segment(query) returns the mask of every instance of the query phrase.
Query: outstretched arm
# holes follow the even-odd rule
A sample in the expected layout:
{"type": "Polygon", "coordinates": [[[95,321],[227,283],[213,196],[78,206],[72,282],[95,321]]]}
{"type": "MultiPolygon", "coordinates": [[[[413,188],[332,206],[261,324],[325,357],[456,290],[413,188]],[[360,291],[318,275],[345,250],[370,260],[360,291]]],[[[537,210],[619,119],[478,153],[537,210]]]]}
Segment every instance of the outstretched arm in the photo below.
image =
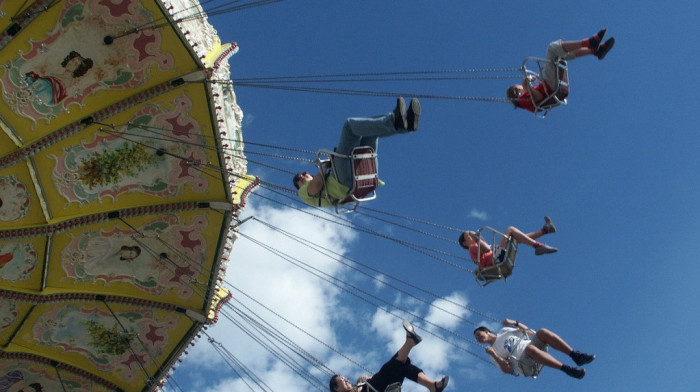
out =
{"type": "Polygon", "coordinates": [[[317,173],[309,183],[307,190],[309,196],[314,196],[318,194],[322,190],[324,183],[324,177],[326,172],[330,166],[330,162],[325,162],[322,167],[322,170],[317,173]]]}
{"type": "Polygon", "coordinates": [[[487,347],[486,349],[486,353],[495,361],[502,372],[508,374],[512,374],[514,373],[512,367],[509,362],[502,358],[497,355],[492,347],[487,347]]]}
{"type": "Polygon", "coordinates": [[[526,331],[530,329],[525,325],[526,324],[521,323],[516,320],[510,319],[508,319],[508,318],[504,320],[502,324],[505,326],[511,326],[526,331]]]}
{"type": "Polygon", "coordinates": [[[528,326],[515,320],[510,319],[506,319],[502,322],[504,326],[511,326],[519,329],[523,331],[530,337],[534,334],[534,332],[530,330],[528,326]]]}

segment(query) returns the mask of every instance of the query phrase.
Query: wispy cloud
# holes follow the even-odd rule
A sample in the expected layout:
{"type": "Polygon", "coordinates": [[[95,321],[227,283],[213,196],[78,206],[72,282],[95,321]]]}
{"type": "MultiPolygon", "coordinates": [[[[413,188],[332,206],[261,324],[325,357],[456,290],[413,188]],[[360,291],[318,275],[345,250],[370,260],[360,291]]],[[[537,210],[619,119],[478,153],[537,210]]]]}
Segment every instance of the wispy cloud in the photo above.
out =
{"type": "MultiPolygon", "coordinates": [[[[434,329],[429,322],[452,330],[470,313],[464,308],[469,302],[464,294],[455,292],[445,299],[433,300],[433,306],[406,295],[387,291],[392,277],[376,273],[377,280],[370,284],[368,280],[335,260],[335,256],[324,255],[311,250],[305,243],[312,242],[335,253],[346,255],[358,235],[349,227],[337,225],[288,208],[258,207],[249,202],[245,213],[258,219],[248,221],[240,227],[241,236],[236,240],[225,280],[237,289],[233,291],[234,298],[231,303],[247,316],[258,317],[331,369],[352,379],[366,372],[358,369],[353,359],[366,369],[376,370],[394,354],[406,339],[399,318],[404,317],[412,321],[425,332],[424,342],[411,353],[411,357],[430,377],[438,379],[448,370],[449,362],[460,354],[455,346],[426,332],[434,329]],[[345,282],[360,282],[360,288],[395,297],[387,308],[358,308],[358,302],[338,287],[333,279],[321,279],[314,275],[321,272],[345,282]],[[298,236],[302,240],[290,238],[257,220],[298,236]],[[284,254],[274,254],[253,241],[259,241],[284,254]],[[348,357],[350,361],[327,347],[334,347],[348,357]],[[255,303],[244,296],[242,292],[265,306],[255,303]]],[[[236,325],[243,317],[227,305],[217,325],[206,332],[229,350],[272,389],[293,392],[310,391],[309,384],[236,325]]],[[[186,359],[182,369],[175,372],[175,379],[188,378],[187,383],[207,392],[218,392],[249,389],[243,380],[238,378],[204,337],[186,359]]],[[[403,391],[423,391],[423,387],[407,382],[403,391]]],[[[319,379],[327,382],[327,375],[314,371],[319,379]]],[[[434,331],[440,337],[442,331],[434,331]]]]}
{"type": "MultiPolygon", "coordinates": [[[[226,281],[241,292],[233,291],[234,299],[230,303],[249,315],[263,319],[296,344],[325,361],[329,358],[328,350],[313,339],[309,335],[329,344],[336,345],[336,337],[331,321],[335,313],[342,308],[338,301],[338,288],[332,284],[316,277],[303,269],[314,269],[342,277],[345,272],[344,267],[327,256],[311,251],[303,241],[311,241],[333,252],[343,254],[357,235],[352,229],[314,218],[306,214],[291,209],[257,208],[249,202],[245,213],[301,238],[301,240],[293,239],[255,220],[248,221],[239,228],[242,234],[234,244],[234,251],[228,265],[226,281]],[[275,255],[254,242],[258,241],[282,252],[282,255],[275,255]],[[270,309],[269,311],[245,297],[241,291],[270,309]],[[292,327],[280,318],[292,321],[299,329],[292,327]],[[295,266],[301,261],[309,267],[295,266]],[[244,309],[246,305],[254,314],[244,309]]],[[[308,385],[297,378],[292,380],[294,373],[276,360],[274,356],[249,337],[224,314],[216,326],[207,332],[218,342],[235,353],[238,359],[264,380],[273,390],[298,391],[308,391],[308,385]]],[[[213,348],[203,339],[187,358],[185,362],[195,367],[206,368],[217,367],[225,370],[221,373],[231,377],[232,372],[213,348]]],[[[216,378],[206,383],[210,391],[246,390],[240,379],[226,380],[216,378]]],[[[239,323],[241,318],[227,306],[222,311],[239,323]]],[[[197,371],[189,370],[187,378],[195,376],[197,371]]],[[[176,378],[183,376],[178,370],[176,378]]]]}
{"type": "Polygon", "coordinates": [[[486,212],[484,211],[480,211],[478,210],[473,208],[469,213],[469,217],[475,218],[480,220],[485,221],[488,219],[488,216],[486,212]]]}
{"type": "Polygon", "coordinates": [[[248,113],[246,113],[244,117],[243,116],[242,127],[245,129],[250,126],[254,122],[256,117],[252,114],[248,113]]]}

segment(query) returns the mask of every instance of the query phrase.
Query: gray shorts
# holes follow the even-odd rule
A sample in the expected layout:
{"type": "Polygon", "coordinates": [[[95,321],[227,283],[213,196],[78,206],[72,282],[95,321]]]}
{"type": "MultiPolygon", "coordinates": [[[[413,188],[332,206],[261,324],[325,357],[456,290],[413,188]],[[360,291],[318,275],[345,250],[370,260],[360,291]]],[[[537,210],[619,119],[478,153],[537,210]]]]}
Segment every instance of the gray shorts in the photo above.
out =
{"type": "MultiPolygon", "coordinates": [[[[519,365],[521,375],[525,377],[530,377],[539,373],[538,367],[541,368],[541,365],[525,353],[523,353],[518,362],[518,367],[519,365]]],[[[543,342],[535,335],[531,340],[531,343],[528,345],[533,345],[538,348],[544,351],[547,351],[548,345],[543,342]]]]}

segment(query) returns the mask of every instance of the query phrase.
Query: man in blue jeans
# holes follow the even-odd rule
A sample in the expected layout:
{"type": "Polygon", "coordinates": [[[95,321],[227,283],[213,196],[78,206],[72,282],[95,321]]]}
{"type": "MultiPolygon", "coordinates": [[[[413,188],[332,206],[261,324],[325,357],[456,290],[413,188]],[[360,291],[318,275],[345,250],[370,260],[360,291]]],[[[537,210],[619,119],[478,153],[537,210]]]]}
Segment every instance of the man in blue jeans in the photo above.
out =
{"type": "MultiPolygon", "coordinates": [[[[348,118],[344,123],[340,139],[336,148],[338,154],[349,155],[356,146],[370,146],[377,152],[378,138],[411,132],[418,129],[418,122],[421,110],[419,101],[415,98],[411,99],[408,111],[403,97],[399,97],[395,109],[390,113],[374,117],[358,118],[348,118]]],[[[329,207],[333,205],[327,200],[343,200],[353,186],[352,167],[349,159],[335,157],[334,161],[337,177],[336,179],[332,174],[326,177],[325,184],[323,178],[330,166],[325,166],[322,171],[313,176],[307,172],[299,173],[294,176],[293,182],[301,198],[306,204],[316,207],[329,207]]]]}
{"type": "Polygon", "coordinates": [[[405,377],[423,386],[431,392],[442,392],[447,386],[449,382],[449,377],[444,375],[440,381],[434,381],[427,377],[421,369],[412,364],[409,355],[411,349],[421,342],[422,338],[416,333],[414,327],[410,322],[403,320],[403,327],[406,332],[406,339],[404,344],[392,358],[382,366],[380,370],[371,377],[365,376],[360,376],[355,386],[350,383],[348,379],[340,375],[336,374],[331,377],[329,384],[329,392],[384,392],[387,386],[396,383],[402,383],[405,377]],[[371,385],[371,390],[367,385],[371,385]]]}

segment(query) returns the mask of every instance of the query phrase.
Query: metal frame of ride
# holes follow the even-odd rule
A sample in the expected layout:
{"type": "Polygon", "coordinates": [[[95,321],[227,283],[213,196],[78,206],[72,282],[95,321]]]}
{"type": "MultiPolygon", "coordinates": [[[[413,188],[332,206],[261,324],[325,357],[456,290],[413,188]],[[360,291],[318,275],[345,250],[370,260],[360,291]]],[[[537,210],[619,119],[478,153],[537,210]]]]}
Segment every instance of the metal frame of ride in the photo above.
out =
{"type": "Polygon", "coordinates": [[[544,82],[543,72],[545,64],[551,63],[550,60],[534,57],[527,57],[523,60],[521,71],[524,75],[526,82],[525,87],[530,94],[530,98],[535,109],[534,116],[544,119],[551,109],[560,105],[566,105],[570,88],[568,76],[568,64],[564,59],[558,58],[554,60],[557,67],[557,81],[556,86],[550,86],[553,90],[538,103],[535,102],[532,93],[532,82],[529,77],[531,76],[540,83],[544,82]],[[537,67],[537,72],[527,68],[527,63],[534,63],[537,67]]]}
{"type": "Polygon", "coordinates": [[[492,233],[490,245],[490,249],[493,253],[493,265],[482,268],[478,267],[480,258],[482,254],[480,245],[478,248],[477,257],[474,263],[478,266],[473,272],[476,280],[479,285],[483,287],[497,280],[506,280],[512,273],[514,266],[517,253],[517,242],[513,237],[509,237],[502,233],[488,226],[484,226],[476,231],[477,237],[477,244],[483,240],[487,242],[484,238],[483,231],[489,231],[492,233]],[[500,254],[496,256],[496,249],[497,239],[500,240],[500,238],[507,238],[508,242],[505,249],[501,248],[500,254]]]}
{"type": "MultiPolygon", "coordinates": [[[[333,175],[337,177],[334,158],[347,159],[351,159],[351,164],[353,180],[353,185],[345,198],[341,200],[332,200],[326,191],[325,197],[335,208],[336,213],[341,214],[350,213],[355,211],[361,202],[372,200],[376,198],[376,189],[379,183],[378,172],[377,154],[370,146],[359,146],[354,148],[349,155],[340,154],[336,152],[325,149],[320,149],[314,162],[321,173],[326,162],[330,162],[333,175]]],[[[322,176],[324,190],[326,187],[326,175],[322,176]]]]}
{"type": "MultiPolygon", "coordinates": [[[[525,377],[530,377],[536,379],[543,368],[543,364],[535,362],[532,366],[527,369],[523,369],[523,364],[516,358],[512,354],[508,358],[510,364],[513,369],[517,369],[521,372],[514,373],[515,376],[521,375],[525,377]]],[[[533,335],[537,332],[531,329],[526,330],[518,330],[523,335],[518,342],[513,345],[516,347],[520,345],[520,341],[524,340],[531,341],[531,335],[533,335]]],[[[545,346],[544,351],[546,352],[549,350],[545,346]]]]}
{"type": "MultiPolygon", "coordinates": [[[[401,383],[397,382],[389,385],[386,388],[383,392],[401,392],[401,383]]],[[[356,385],[360,391],[362,386],[367,386],[369,390],[366,392],[379,392],[372,385],[365,381],[356,385]]]]}

